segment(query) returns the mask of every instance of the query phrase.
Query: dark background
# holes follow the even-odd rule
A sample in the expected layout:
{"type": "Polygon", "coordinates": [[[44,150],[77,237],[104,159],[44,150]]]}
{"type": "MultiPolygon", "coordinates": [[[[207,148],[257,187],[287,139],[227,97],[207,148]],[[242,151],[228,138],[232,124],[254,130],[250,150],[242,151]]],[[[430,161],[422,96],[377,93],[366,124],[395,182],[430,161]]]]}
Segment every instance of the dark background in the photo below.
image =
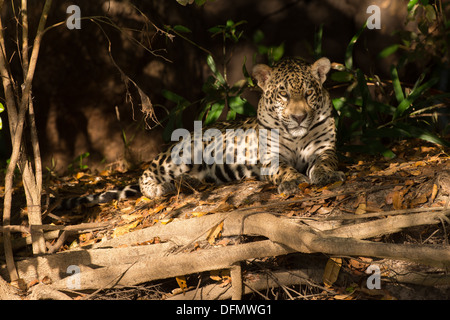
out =
{"type": "MultiPolygon", "coordinates": [[[[38,130],[44,166],[53,167],[57,172],[64,172],[75,158],[87,152],[91,153],[84,162],[92,169],[103,168],[107,163],[119,166],[134,164],[151,159],[164,146],[161,137],[162,128],[149,121],[154,128],[150,130],[144,128],[137,92],[133,87],[129,88],[133,103],[128,100],[126,87],[120,73],[112,61],[108,51],[108,37],[111,41],[112,55],[117,64],[150,98],[159,120],[167,114],[162,106],[169,109],[175,106],[160,93],[164,89],[170,90],[193,102],[202,98],[201,87],[209,73],[206,63],[206,53],[177,35],[172,40],[153,26],[164,29],[164,25],[184,25],[193,32],[184,35],[197,44],[209,50],[217,57],[221,57],[222,43],[220,37],[212,38],[207,29],[228,21],[248,21],[242,27],[244,39],[231,48],[233,53],[228,72],[230,84],[242,78],[242,64],[246,56],[248,71],[252,66],[252,57],[257,50],[251,36],[259,29],[266,35],[262,43],[268,46],[285,44],[285,56],[300,56],[311,61],[315,31],[323,23],[323,52],[333,62],[343,62],[346,48],[351,38],[361,27],[369,16],[366,12],[368,5],[375,4],[381,8],[381,30],[366,30],[357,45],[354,57],[355,65],[366,73],[375,72],[382,77],[388,75],[390,59],[381,61],[374,58],[382,49],[398,40],[392,31],[405,29],[406,1],[394,0],[297,0],[217,0],[200,7],[193,5],[182,6],[174,0],[134,1],[79,0],[75,1],[54,1],[47,25],[66,20],[68,5],[75,4],[80,7],[82,17],[107,16],[120,27],[135,28],[136,32],[120,32],[108,24],[82,20],[80,30],[69,30],[64,24],[47,32],[43,40],[33,86],[34,105],[36,110],[38,130]],[[135,37],[151,47],[152,53],[132,42],[127,35],[135,37]],[[152,23],[144,33],[146,22],[134,6],[149,18],[152,23]],[[129,148],[124,148],[123,131],[130,143],[129,148]]],[[[10,50],[15,39],[15,22],[9,5],[4,5],[2,16],[7,26],[5,34],[10,50]]],[[[30,35],[34,34],[44,1],[29,1],[30,35]]],[[[2,162],[10,156],[6,111],[1,116],[5,125],[1,133],[2,162]]],[[[413,67],[403,77],[414,79],[421,73],[413,67]]],[[[189,129],[195,110],[186,113],[185,124],[189,129]]],[[[21,75],[16,55],[11,61],[16,75],[21,75]]],[[[246,95],[250,102],[256,106],[257,95],[251,92],[246,95]]],[[[257,62],[266,62],[260,54],[257,62]]]]}

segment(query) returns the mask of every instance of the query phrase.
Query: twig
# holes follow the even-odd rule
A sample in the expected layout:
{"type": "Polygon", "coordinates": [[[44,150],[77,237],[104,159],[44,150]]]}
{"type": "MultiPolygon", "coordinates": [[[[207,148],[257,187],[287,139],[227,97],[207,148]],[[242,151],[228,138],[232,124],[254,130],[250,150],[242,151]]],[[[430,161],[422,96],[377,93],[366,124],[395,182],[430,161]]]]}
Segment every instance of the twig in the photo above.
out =
{"type": "MultiPolygon", "coordinates": [[[[134,264],[138,262],[138,260],[137,260],[133,263],[125,270],[118,276],[114,279],[111,280],[111,283],[107,283],[102,287],[99,288],[95,291],[89,295],[82,298],[82,300],[89,300],[99,292],[110,286],[113,283],[118,283],[122,277],[127,273],[130,268],[132,268],[134,264]]],[[[111,286],[114,287],[114,285],[111,286]]]]}
{"type": "Polygon", "coordinates": [[[439,211],[446,210],[446,206],[442,207],[419,208],[402,209],[389,211],[381,211],[369,213],[359,214],[361,215],[353,214],[347,214],[329,217],[324,220],[347,220],[364,219],[376,217],[381,217],[386,216],[397,215],[422,212],[439,211]]]}
{"type": "MultiPolygon", "coordinates": [[[[243,287],[242,294],[246,295],[254,293],[266,300],[271,300],[268,296],[264,295],[260,291],[274,287],[278,287],[282,286],[286,288],[293,285],[310,284],[312,280],[307,275],[305,270],[296,270],[284,271],[286,270],[272,272],[270,276],[265,272],[263,273],[252,273],[252,279],[245,279],[243,282],[243,287]]],[[[170,297],[166,300],[214,300],[218,299],[223,300],[232,298],[232,292],[230,292],[229,287],[220,288],[217,284],[212,284],[198,289],[200,294],[190,291],[170,297]]],[[[293,300],[295,298],[291,296],[293,300]]]]}
{"type": "Polygon", "coordinates": [[[73,231],[77,231],[95,229],[101,229],[111,225],[109,224],[111,223],[106,222],[102,223],[83,223],[76,225],[69,226],[51,225],[40,225],[24,226],[12,225],[4,226],[0,226],[0,232],[15,232],[30,233],[34,230],[50,230],[73,231]]]}
{"type": "Polygon", "coordinates": [[[293,300],[293,298],[289,292],[287,291],[286,286],[281,283],[280,282],[274,274],[273,272],[262,266],[258,263],[254,261],[253,263],[258,266],[260,267],[260,269],[264,270],[265,273],[269,279],[270,279],[278,285],[278,287],[282,288],[282,289],[290,299],[291,300],[293,300]]]}
{"type": "Polygon", "coordinates": [[[59,248],[63,246],[68,237],[70,233],[71,232],[65,231],[63,231],[59,238],[57,240],[53,245],[49,246],[48,250],[48,254],[51,254],[56,252],[59,248]]]}

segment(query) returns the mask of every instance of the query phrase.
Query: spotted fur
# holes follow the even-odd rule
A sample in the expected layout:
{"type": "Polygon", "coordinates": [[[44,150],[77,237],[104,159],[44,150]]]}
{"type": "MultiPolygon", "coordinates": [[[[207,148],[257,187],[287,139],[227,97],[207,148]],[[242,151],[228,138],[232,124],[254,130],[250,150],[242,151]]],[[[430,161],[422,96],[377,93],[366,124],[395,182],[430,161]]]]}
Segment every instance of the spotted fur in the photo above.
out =
{"type": "MultiPolygon", "coordinates": [[[[295,58],[288,58],[279,62],[272,67],[262,64],[256,65],[253,69],[253,75],[262,91],[257,113],[257,117],[243,121],[217,123],[213,127],[220,132],[221,139],[213,139],[201,142],[203,148],[209,152],[218,152],[222,149],[224,157],[235,155],[246,145],[245,153],[246,161],[230,163],[225,160],[221,162],[195,164],[193,151],[189,161],[180,164],[172,159],[174,149],[181,144],[175,144],[155,158],[139,179],[140,192],[147,197],[152,198],[176,192],[175,183],[184,182],[194,187],[202,181],[213,182],[217,184],[249,178],[267,180],[276,185],[279,192],[289,195],[298,191],[298,184],[304,182],[323,185],[344,179],[344,174],[337,170],[337,160],[335,152],[336,134],[331,102],[328,92],[324,89],[323,84],[330,69],[330,61],[326,58],[322,58],[311,64],[295,58]],[[272,158],[259,155],[258,145],[261,129],[277,129],[279,133],[279,166],[270,167],[272,158]],[[233,136],[238,128],[245,132],[245,141],[240,141],[233,136]],[[228,139],[235,142],[227,145],[222,142],[228,139]],[[269,174],[261,175],[261,169],[267,169],[269,174]]],[[[273,135],[267,135],[268,147],[274,144],[273,135]]],[[[194,136],[188,142],[194,151],[194,136]]],[[[117,198],[124,197],[123,191],[117,191],[117,198]]]]}

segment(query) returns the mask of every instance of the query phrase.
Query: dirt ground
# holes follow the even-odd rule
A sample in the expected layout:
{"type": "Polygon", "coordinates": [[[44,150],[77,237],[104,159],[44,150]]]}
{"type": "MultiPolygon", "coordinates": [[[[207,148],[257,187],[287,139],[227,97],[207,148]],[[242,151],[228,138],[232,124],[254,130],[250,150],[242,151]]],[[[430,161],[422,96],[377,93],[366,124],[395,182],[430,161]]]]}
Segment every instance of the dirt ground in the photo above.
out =
{"type": "MultiPolygon", "coordinates": [[[[71,212],[46,212],[44,223],[66,226],[84,223],[107,223],[108,227],[81,233],[72,233],[56,251],[65,252],[92,247],[100,243],[155,226],[168,226],[175,222],[235,211],[249,212],[262,211],[325,230],[340,227],[351,226],[356,222],[390,219],[396,215],[405,215],[423,211],[442,210],[448,207],[450,190],[450,162],[448,153],[438,147],[413,141],[404,141],[393,148],[399,157],[390,160],[365,156],[355,159],[353,164],[341,164],[347,181],[319,188],[311,185],[299,185],[299,194],[289,197],[278,194],[275,187],[264,182],[248,180],[219,186],[203,184],[197,191],[183,185],[179,194],[167,198],[151,199],[142,198],[104,204],[88,208],[79,208],[71,212]]],[[[249,283],[256,278],[271,275],[275,284],[270,288],[244,295],[243,299],[311,299],[315,300],[344,299],[450,299],[450,289],[445,268],[407,261],[359,256],[347,256],[339,257],[322,253],[291,253],[285,255],[246,260],[241,263],[243,279],[249,283]],[[380,289],[368,290],[367,285],[370,274],[366,270],[372,264],[381,266],[382,285],[380,289]],[[283,280],[284,273],[290,270],[307,270],[308,281],[298,284],[283,280]],[[429,276],[406,280],[408,274],[429,276]],[[403,274],[394,276],[388,270],[403,274]]],[[[75,298],[102,299],[173,299],[180,292],[194,292],[200,288],[225,288],[230,285],[230,275],[225,271],[210,271],[152,281],[124,288],[115,288],[79,293],[75,298]]],[[[88,171],[48,180],[48,192],[63,197],[89,193],[98,192],[137,181],[141,169],[120,173],[107,171],[92,173],[88,171]]],[[[449,221],[444,213],[440,222],[403,229],[398,232],[372,237],[371,242],[415,245],[448,246],[449,232],[449,221]]],[[[230,235],[220,228],[184,247],[182,252],[191,252],[224,247],[264,240],[262,236],[230,235]]],[[[26,259],[30,254],[29,246],[25,247],[18,245],[15,250],[15,258],[26,259]]],[[[46,281],[42,279],[36,279],[27,284],[29,288],[46,281]]],[[[156,237],[148,240],[144,245],[165,242],[156,237]]],[[[57,242],[57,238],[48,240],[51,246],[57,242]]],[[[17,244],[23,235],[15,234],[17,244]]],[[[23,224],[27,213],[22,211],[23,224]]]]}

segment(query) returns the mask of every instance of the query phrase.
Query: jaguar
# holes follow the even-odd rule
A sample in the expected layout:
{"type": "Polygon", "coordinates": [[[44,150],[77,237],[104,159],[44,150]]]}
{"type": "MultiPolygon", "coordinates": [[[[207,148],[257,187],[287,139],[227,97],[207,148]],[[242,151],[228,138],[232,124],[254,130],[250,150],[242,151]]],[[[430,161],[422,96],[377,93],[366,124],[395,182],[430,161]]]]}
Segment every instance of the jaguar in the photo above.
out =
{"type": "MultiPolygon", "coordinates": [[[[252,75],[261,91],[256,117],[252,117],[241,121],[219,122],[213,125],[215,136],[199,138],[196,134],[185,137],[154,158],[139,180],[139,185],[128,186],[120,190],[112,190],[99,194],[67,200],[61,207],[72,207],[79,204],[108,202],[113,199],[121,199],[140,193],[149,198],[164,196],[175,193],[180,182],[195,187],[203,181],[218,184],[249,178],[264,180],[276,185],[279,193],[291,195],[299,191],[298,184],[303,183],[323,185],[346,179],[344,173],[337,170],[338,164],[336,153],[336,131],[330,95],[323,86],[331,66],[330,59],[323,57],[311,64],[299,58],[284,58],[271,67],[265,64],[258,64],[253,67],[252,75]],[[224,155],[217,161],[198,161],[199,157],[198,152],[224,155]],[[263,135],[266,148],[260,143],[263,135]],[[244,158],[236,156],[240,151],[244,158]]],[[[202,132],[206,134],[207,127],[202,132]]]]}

